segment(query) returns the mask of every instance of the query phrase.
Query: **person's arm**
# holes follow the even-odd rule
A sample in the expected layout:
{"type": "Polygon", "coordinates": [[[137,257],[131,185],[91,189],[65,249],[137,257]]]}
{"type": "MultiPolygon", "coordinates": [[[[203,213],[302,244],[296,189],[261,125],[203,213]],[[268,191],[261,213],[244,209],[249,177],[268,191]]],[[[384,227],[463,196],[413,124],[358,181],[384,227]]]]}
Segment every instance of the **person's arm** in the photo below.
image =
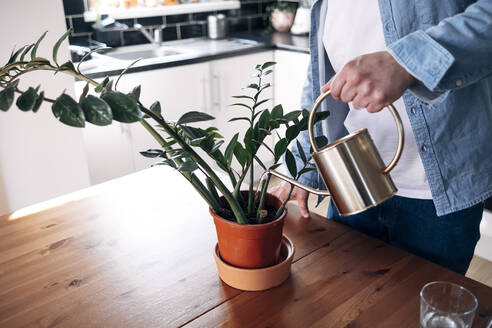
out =
{"type": "Polygon", "coordinates": [[[492,74],[492,0],[479,0],[467,7],[464,12],[444,19],[438,25],[431,27],[424,31],[420,30],[411,33],[387,46],[388,50],[395,60],[419,81],[409,89],[425,100],[431,100],[448,91],[459,88],[465,87],[492,74]]]}

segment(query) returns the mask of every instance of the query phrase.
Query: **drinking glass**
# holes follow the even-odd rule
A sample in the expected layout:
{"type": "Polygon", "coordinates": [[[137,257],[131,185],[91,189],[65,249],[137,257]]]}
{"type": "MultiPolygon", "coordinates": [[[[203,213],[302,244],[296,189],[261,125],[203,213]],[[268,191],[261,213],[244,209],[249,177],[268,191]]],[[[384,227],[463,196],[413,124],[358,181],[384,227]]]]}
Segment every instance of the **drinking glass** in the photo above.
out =
{"type": "Polygon", "coordinates": [[[478,304],[476,297],[469,291],[463,287],[453,283],[447,282],[437,281],[428,283],[423,287],[420,293],[421,304],[420,311],[420,323],[423,328],[469,328],[471,327],[478,304]]]}

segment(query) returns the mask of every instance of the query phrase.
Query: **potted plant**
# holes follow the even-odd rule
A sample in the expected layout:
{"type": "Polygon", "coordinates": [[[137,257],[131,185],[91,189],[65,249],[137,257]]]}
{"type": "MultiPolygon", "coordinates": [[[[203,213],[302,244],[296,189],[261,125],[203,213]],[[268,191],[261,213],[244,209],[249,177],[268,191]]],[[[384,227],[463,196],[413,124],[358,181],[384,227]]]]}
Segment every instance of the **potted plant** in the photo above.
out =
{"type": "Polygon", "coordinates": [[[281,32],[288,32],[293,25],[297,7],[297,3],[278,1],[273,3],[267,7],[267,12],[269,15],[272,26],[276,31],[281,32]]]}
{"type": "MultiPolygon", "coordinates": [[[[58,47],[69,34],[70,29],[55,43],[51,60],[37,55],[37,49],[46,32],[34,43],[13,51],[7,63],[0,68],[0,110],[7,111],[13,106],[15,93],[20,94],[15,103],[19,110],[37,112],[43,102],[51,103],[52,112],[59,121],[67,125],[82,128],[87,122],[102,126],[109,125],[114,120],[125,123],[139,122],[160,143],[161,149],[150,149],[140,154],[156,159],[158,165],[168,165],[175,169],[190,183],[208,204],[216,226],[220,257],[226,262],[236,267],[255,268],[273,266],[278,259],[286,203],[291,195],[281,201],[266,193],[270,178],[264,179],[260,193],[253,186],[254,163],[258,163],[264,170],[277,168],[284,156],[290,174],[296,178],[313,169],[300,144],[296,144],[303,161],[302,167],[298,167],[288,146],[308,124],[308,111],[300,110],[284,113],[281,104],[269,109],[263,105],[270,99],[261,99],[262,92],[272,86],[264,80],[272,71],[273,61],[255,66],[255,82],[246,86],[247,94],[234,96],[238,102],[230,105],[244,110],[247,115],[235,117],[231,121],[243,120],[249,123],[241,141],[239,132],[226,142],[215,127],[197,128],[193,123],[213,120],[212,115],[191,110],[174,122],[166,120],[158,101],[148,107],[139,101],[140,86],[136,86],[130,93],[126,94],[117,90],[118,81],[128,68],[124,70],[114,82],[107,77],[100,84],[86,76],[70,60],[62,64],[57,62],[58,47]],[[39,86],[21,90],[18,86],[20,76],[34,71],[49,71],[68,74],[87,83],[78,101],[64,93],[55,98],[47,97],[39,86]],[[273,155],[274,163],[267,167],[257,155],[259,147],[266,147],[273,155]],[[210,161],[214,162],[230,181],[232,188],[228,188],[210,165],[210,161]],[[279,138],[272,149],[265,144],[265,138],[276,132],[279,138]],[[281,138],[276,131],[282,126],[286,127],[286,136],[281,138]],[[241,190],[246,176],[250,177],[246,190],[241,190]],[[95,86],[94,94],[89,94],[89,85],[95,86]],[[233,168],[233,161],[238,163],[239,171],[233,168]]],[[[317,120],[327,118],[328,112],[318,113],[317,120]]],[[[320,137],[320,146],[326,143],[326,138],[320,137]]]]}

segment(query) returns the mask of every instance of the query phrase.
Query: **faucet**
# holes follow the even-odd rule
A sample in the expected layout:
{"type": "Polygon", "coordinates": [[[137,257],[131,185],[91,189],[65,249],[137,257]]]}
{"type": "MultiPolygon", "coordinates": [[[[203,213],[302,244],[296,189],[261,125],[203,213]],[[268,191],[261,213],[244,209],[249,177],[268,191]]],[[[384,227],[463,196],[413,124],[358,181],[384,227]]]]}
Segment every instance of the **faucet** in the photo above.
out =
{"type": "Polygon", "coordinates": [[[161,25],[158,27],[154,28],[153,33],[153,38],[152,36],[141,24],[137,23],[135,24],[134,25],[134,29],[135,28],[141,32],[151,43],[157,46],[161,46],[163,41],[162,35],[162,31],[166,26],[165,24],[161,25]]]}

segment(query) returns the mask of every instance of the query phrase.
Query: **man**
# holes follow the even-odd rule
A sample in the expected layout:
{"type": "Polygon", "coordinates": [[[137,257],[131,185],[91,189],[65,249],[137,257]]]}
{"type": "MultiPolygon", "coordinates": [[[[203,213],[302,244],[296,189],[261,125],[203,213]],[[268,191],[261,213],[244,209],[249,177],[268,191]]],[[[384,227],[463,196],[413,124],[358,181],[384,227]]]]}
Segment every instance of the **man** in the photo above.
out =
{"type": "MultiPolygon", "coordinates": [[[[313,4],[311,17],[312,23],[310,38],[311,64],[306,85],[303,91],[302,108],[310,108],[321,92],[331,90],[332,96],[325,101],[323,109],[331,111],[330,117],[315,129],[318,135],[325,134],[331,142],[350,132],[366,127],[385,162],[389,162],[395,151],[397,139],[396,128],[389,112],[381,109],[392,102],[402,117],[405,133],[405,147],[400,161],[391,174],[398,191],[396,196],[374,208],[357,215],[341,218],[331,203],[327,217],[336,220],[463,274],[469,266],[478,239],[484,200],[492,195],[492,37],[492,0],[469,1],[461,0],[444,1],[358,0],[319,0],[313,4]]],[[[302,216],[307,217],[307,192],[296,188],[291,199],[297,199],[302,216]]],[[[323,187],[319,175],[314,171],[303,176],[301,182],[316,187],[323,187]]],[[[306,132],[298,137],[305,152],[309,152],[309,141],[306,132]]],[[[289,186],[284,184],[275,192],[282,197],[286,196],[289,186]]]]}

